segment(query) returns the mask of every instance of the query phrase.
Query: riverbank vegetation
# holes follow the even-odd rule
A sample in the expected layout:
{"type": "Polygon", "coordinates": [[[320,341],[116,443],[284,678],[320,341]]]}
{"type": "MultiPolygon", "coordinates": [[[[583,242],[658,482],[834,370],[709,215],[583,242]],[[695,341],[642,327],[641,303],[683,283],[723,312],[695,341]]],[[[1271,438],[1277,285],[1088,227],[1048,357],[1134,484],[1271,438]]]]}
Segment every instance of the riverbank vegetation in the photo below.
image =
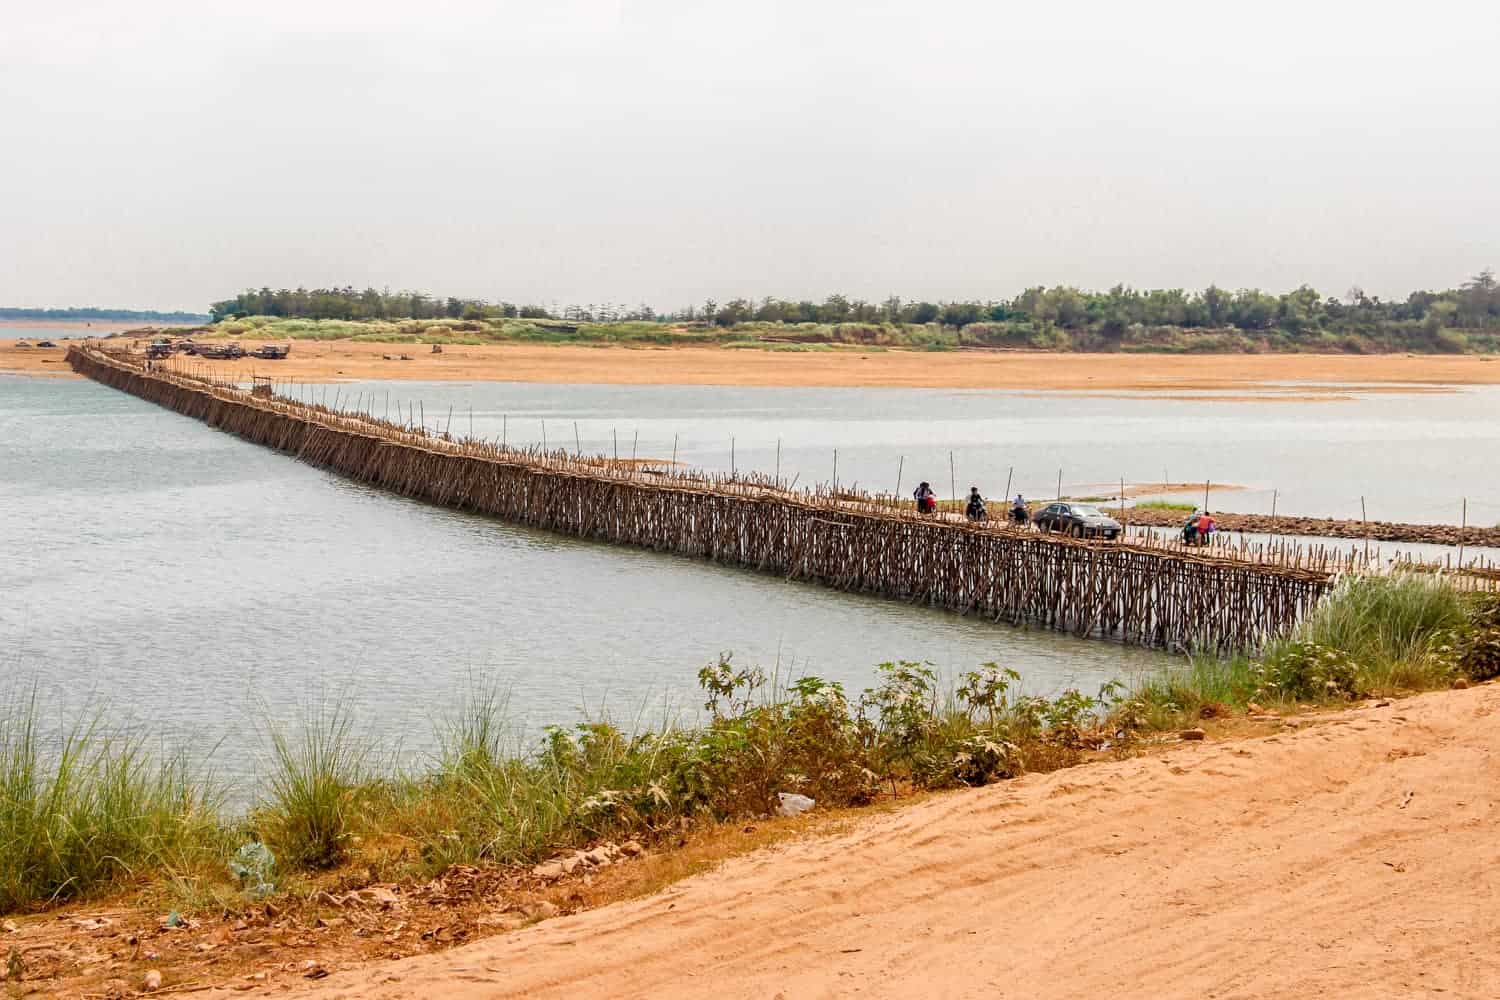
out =
{"type": "Polygon", "coordinates": [[[440,340],[706,344],[733,346],[843,345],[944,350],[966,348],[1187,353],[1326,352],[1377,353],[1407,351],[1429,353],[1492,352],[1500,348],[1500,284],[1488,269],[1453,289],[1417,292],[1389,301],[1353,288],[1340,299],[1305,286],[1277,295],[1254,289],[1135,289],[1120,285],[1101,293],[1064,286],[1030,288],[1011,298],[943,302],[907,301],[893,295],[877,303],[833,294],[822,301],[740,298],[660,312],[645,304],[531,305],[354,288],[251,290],[211,305],[213,321],[228,335],[430,341],[440,340]]]}
{"type": "Polygon", "coordinates": [[[1346,580],[1290,637],[1271,643],[1262,655],[1224,660],[1194,657],[1168,672],[1088,693],[1069,689],[1049,698],[1021,693],[1015,672],[989,663],[943,685],[929,664],[893,661],[877,668],[877,684],[857,695],[815,676],[781,684],[726,657],[699,672],[705,712],[695,721],[626,730],[605,717],[547,730],[539,743],[524,744],[507,728],[504,700],[493,686],[479,681],[461,706],[436,726],[439,754],[413,774],[382,767],[343,704],[316,707],[294,725],[267,728],[266,781],[254,806],[242,815],[225,811],[223,789],[179,758],[158,759],[139,738],[117,735],[96,718],[58,733],[45,732],[34,696],[10,701],[0,721],[0,904],[0,912],[22,911],[127,885],[151,887],[178,907],[234,910],[273,893],[306,890],[326,871],[357,871],[356,882],[427,878],[455,864],[531,865],[566,849],[620,840],[664,841],[689,827],[774,814],[784,794],[806,795],[824,808],[861,805],[913,791],[975,785],[1135,750],[1164,734],[1221,715],[1297,710],[1372,695],[1390,695],[1500,676],[1500,599],[1461,594],[1438,578],[1394,577],[1346,580]]]}

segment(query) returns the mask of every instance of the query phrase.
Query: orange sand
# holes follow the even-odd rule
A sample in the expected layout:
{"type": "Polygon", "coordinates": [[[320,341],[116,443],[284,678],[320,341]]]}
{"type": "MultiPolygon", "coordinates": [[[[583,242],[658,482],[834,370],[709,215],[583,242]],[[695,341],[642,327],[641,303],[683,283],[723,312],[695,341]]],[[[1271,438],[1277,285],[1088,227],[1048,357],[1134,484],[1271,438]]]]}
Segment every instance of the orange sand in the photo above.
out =
{"type": "Polygon", "coordinates": [[[358,966],[277,996],[382,1000],[420,996],[472,1000],[506,997],[736,998],[827,997],[1267,998],[1493,996],[1500,981],[1500,865],[1496,865],[1500,822],[1500,685],[1486,685],[1305,720],[1298,729],[1258,739],[1185,745],[1166,755],[1082,767],[946,796],[852,825],[847,833],[749,854],[646,898],[563,917],[438,954],[358,966]]]}
{"type": "MultiPolygon", "coordinates": [[[[1433,385],[1500,384],[1500,365],[1483,356],[1224,355],[1204,356],[1063,354],[977,351],[949,352],[883,351],[778,352],[707,347],[639,348],[535,345],[444,346],[442,354],[432,354],[426,345],[293,341],[291,358],[276,363],[251,359],[203,363],[225,374],[265,374],[306,381],[385,379],[568,383],[903,387],[1093,391],[1150,391],[1217,390],[1234,399],[1277,382],[1306,382],[1321,397],[1331,388],[1373,383],[1398,392],[1397,383],[1433,385]],[[384,360],[405,353],[411,361],[384,360]]],[[[52,374],[62,369],[63,350],[17,349],[13,340],[0,340],[0,369],[52,374]]],[[[1278,398],[1298,398],[1309,394],[1300,386],[1278,398]]]]}

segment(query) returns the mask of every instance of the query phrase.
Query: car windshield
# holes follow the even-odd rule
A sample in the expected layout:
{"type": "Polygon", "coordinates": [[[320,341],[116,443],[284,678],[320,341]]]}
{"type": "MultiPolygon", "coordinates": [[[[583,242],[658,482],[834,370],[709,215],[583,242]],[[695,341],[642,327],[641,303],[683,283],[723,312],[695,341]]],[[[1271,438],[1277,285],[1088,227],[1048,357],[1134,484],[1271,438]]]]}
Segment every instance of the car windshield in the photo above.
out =
{"type": "Polygon", "coordinates": [[[1106,516],[1094,506],[1079,504],[1074,504],[1071,508],[1074,514],[1086,517],[1101,517],[1106,516]]]}

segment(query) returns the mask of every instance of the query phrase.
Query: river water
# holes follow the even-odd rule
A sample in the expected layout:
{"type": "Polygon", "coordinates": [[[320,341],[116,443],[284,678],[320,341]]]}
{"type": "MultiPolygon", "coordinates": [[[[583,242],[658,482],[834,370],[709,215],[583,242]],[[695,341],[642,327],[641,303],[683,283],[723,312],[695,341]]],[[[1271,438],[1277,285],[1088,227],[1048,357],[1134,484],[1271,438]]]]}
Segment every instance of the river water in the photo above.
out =
{"type": "MultiPolygon", "coordinates": [[[[813,672],[861,690],[886,659],[928,660],[949,677],[989,660],[1020,669],[1033,692],[1099,684],[1165,662],[1163,654],[991,623],[673,557],[569,539],[407,501],[330,475],[93,382],[0,377],[0,508],[5,522],[0,590],[0,671],[13,684],[39,682],[43,704],[60,717],[92,701],[174,745],[215,746],[221,772],[238,776],[263,718],[284,719],[319,697],[352,696],[366,732],[412,757],[430,749],[430,722],[455,707],[474,678],[492,678],[509,692],[511,716],[523,731],[604,711],[626,724],[696,709],[695,671],[722,653],[788,676],[813,672]]],[[[1495,390],[1319,403],[1238,403],[940,391],[370,383],[326,390],[381,412],[420,398],[426,419],[475,433],[521,443],[547,435],[552,446],[580,444],[586,450],[668,457],[711,468],[774,471],[779,438],[783,477],[828,480],[837,447],[840,481],[891,489],[903,460],[903,492],[921,475],[946,492],[950,449],[962,490],[973,480],[997,496],[1011,466],[1020,490],[1048,496],[1063,462],[1065,493],[1081,483],[1158,478],[1164,460],[1174,479],[1204,478],[1279,491],[1284,512],[1348,514],[1348,498],[1368,490],[1372,516],[1439,520],[1469,493],[1471,517],[1500,492],[1500,468],[1463,458],[1473,448],[1493,455],[1495,390]]],[[[1255,510],[1249,491],[1223,505],[1255,510]]]]}

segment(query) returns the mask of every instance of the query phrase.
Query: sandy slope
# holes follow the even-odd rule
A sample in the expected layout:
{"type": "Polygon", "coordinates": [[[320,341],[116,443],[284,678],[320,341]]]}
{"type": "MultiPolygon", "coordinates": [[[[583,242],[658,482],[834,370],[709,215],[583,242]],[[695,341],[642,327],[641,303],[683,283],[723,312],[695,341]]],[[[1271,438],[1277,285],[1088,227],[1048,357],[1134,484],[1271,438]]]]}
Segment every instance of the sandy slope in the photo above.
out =
{"type": "Polygon", "coordinates": [[[751,855],[652,897],[555,920],[449,952],[339,973],[306,991],[316,997],[836,997],[1316,997],[1500,996],[1500,808],[1499,685],[1354,711],[1260,740],[1185,746],[1163,757],[1097,765],[949,796],[862,823],[847,834],[751,855]]]}

